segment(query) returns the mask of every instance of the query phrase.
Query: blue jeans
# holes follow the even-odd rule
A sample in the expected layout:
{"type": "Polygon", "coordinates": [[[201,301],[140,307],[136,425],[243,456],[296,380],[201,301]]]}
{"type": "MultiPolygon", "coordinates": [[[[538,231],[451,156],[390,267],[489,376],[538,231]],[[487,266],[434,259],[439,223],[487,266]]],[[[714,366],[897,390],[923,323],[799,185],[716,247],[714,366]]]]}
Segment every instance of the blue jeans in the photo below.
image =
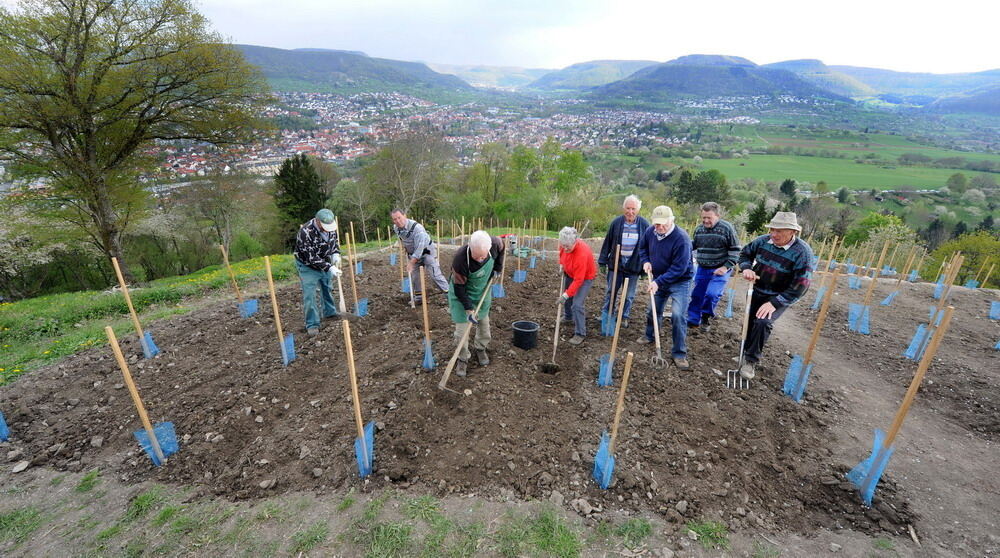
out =
{"type": "MultiPolygon", "coordinates": [[[[563,318],[572,317],[574,324],[574,334],[582,337],[586,337],[586,318],[584,310],[585,299],[592,285],[593,280],[584,280],[582,284],[575,295],[564,301],[563,318]]],[[[569,286],[574,279],[564,274],[563,279],[563,290],[569,286]]]]}
{"type": "Polygon", "coordinates": [[[338,315],[336,304],[331,289],[332,272],[324,272],[316,270],[295,260],[296,267],[298,271],[303,294],[303,307],[305,315],[305,324],[307,329],[319,328],[321,319],[316,299],[317,287],[321,292],[323,307],[322,317],[329,317],[338,315]]]}
{"type": "MultiPolygon", "coordinates": [[[[668,297],[672,299],[672,357],[677,358],[686,358],[687,315],[690,296],[690,281],[682,281],[657,290],[654,296],[656,309],[656,318],[662,332],[662,315],[664,306],[668,297]]],[[[646,315],[646,329],[645,334],[647,339],[654,340],[653,315],[648,309],[646,315]]]]}
{"type": "Polygon", "coordinates": [[[708,268],[698,267],[694,279],[695,284],[691,296],[687,317],[688,323],[696,326],[701,324],[702,316],[708,316],[715,317],[715,308],[723,293],[731,275],[732,270],[721,276],[714,275],[716,268],[708,268]]]}
{"type": "MultiPolygon", "coordinates": [[[[626,277],[630,281],[625,294],[625,305],[623,311],[623,319],[629,319],[631,310],[640,276],[627,274],[622,271],[621,266],[625,264],[623,262],[619,268],[615,287],[615,295],[617,299],[620,295],[622,286],[626,277]]],[[[606,279],[606,290],[601,312],[617,317],[617,306],[611,299],[612,281],[614,277],[613,266],[609,266],[606,279]]]]}

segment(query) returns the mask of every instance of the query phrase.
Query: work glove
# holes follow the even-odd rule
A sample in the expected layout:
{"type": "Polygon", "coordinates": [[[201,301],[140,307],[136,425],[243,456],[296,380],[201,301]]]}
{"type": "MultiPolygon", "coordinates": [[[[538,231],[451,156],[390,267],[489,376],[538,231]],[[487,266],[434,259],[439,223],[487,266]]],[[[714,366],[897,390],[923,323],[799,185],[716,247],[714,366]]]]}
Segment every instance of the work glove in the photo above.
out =
{"type": "Polygon", "coordinates": [[[493,279],[494,280],[499,278],[500,277],[500,273],[496,271],[493,271],[491,274],[491,279],[493,279]]]}
{"type": "Polygon", "coordinates": [[[564,292],[560,295],[560,299],[563,301],[565,301],[569,299],[571,297],[565,292],[564,292]]]}
{"type": "Polygon", "coordinates": [[[341,264],[341,257],[339,253],[336,253],[332,255],[331,260],[332,265],[336,268],[340,268],[341,264]]]}
{"type": "Polygon", "coordinates": [[[332,275],[336,277],[341,277],[343,272],[342,271],[339,267],[335,266],[332,266],[330,270],[332,275]]]}
{"type": "Polygon", "coordinates": [[[467,311],[467,321],[472,324],[479,324],[479,320],[477,319],[476,314],[474,311],[467,311]]]}

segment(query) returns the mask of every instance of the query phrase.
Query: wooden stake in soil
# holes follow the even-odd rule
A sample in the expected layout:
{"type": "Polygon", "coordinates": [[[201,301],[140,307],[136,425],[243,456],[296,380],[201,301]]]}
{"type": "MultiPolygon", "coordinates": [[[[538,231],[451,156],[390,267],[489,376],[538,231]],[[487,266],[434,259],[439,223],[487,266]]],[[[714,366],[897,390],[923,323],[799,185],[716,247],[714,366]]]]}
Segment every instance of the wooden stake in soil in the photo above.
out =
{"type": "Polygon", "coordinates": [[[223,259],[224,263],[232,284],[238,304],[242,305],[244,301],[233,271],[231,267],[226,249],[224,245],[220,244],[219,246],[223,259]]]}
{"type": "Polygon", "coordinates": [[[372,440],[367,440],[366,429],[362,420],[361,407],[355,363],[350,325],[348,321],[342,320],[347,358],[352,397],[354,416],[358,435],[357,440],[361,447],[361,453],[358,460],[359,470],[363,478],[371,471],[373,465],[370,458],[372,440]]]}
{"type": "Polygon", "coordinates": [[[284,336],[281,322],[279,306],[276,296],[276,291],[273,280],[269,256],[264,256],[265,269],[268,281],[270,295],[279,344],[279,345],[283,345],[284,341],[284,336]]]}
{"type": "MultiPolygon", "coordinates": [[[[803,396],[811,371],[812,358],[831,302],[842,267],[838,266],[830,276],[830,285],[822,288],[824,295],[821,307],[804,358],[795,355],[787,372],[783,388],[783,392],[791,397],[794,401],[799,402],[803,396]]],[[[826,283],[826,276],[822,281],[826,283]]]]}
{"type": "Polygon", "coordinates": [[[128,288],[116,258],[112,256],[111,260],[125,300],[129,309],[131,319],[137,334],[145,358],[149,359],[154,357],[160,352],[149,332],[144,332],[132,302],[128,288]]]}
{"type": "Polygon", "coordinates": [[[864,298],[863,306],[869,306],[870,304],[879,275],[879,270],[880,270],[887,250],[889,245],[888,239],[884,244],[875,268],[875,273],[872,278],[869,286],[864,298]]]}
{"type": "Polygon", "coordinates": [[[354,240],[355,240],[353,230],[350,235],[346,235],[345,243],[347,247],[348,265],[350,275],[353,299],[355,303],[355,312],[358,313],[358,308],[359,300],[356,281],[355,265],[355,261],[351,254],[353,254],[352,247],[354,240]]]}
{"type": "Polygon", "coordinates": [[[116,360],[122,373],[124,380],[133,401],[135,405],[144,429],[149,439],[150,445],[157,459],[161,465],[165,462],[166,457],[160,445],[148,416],[147,412],[141,399],[121,350],[115,334],[111,326],[106,326],[105,331],[116,360]]]}

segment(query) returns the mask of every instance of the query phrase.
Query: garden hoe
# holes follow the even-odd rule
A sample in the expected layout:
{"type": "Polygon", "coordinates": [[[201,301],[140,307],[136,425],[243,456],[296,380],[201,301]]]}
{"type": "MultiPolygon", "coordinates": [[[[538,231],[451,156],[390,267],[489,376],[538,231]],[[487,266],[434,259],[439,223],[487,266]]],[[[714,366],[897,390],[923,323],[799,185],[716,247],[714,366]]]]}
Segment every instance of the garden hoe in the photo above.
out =
{"type": "Polygon", "coordinates": [[[238,303],[238,310],[242,318],[249,318],[258,311],[258,303],[257,299],[250,299],[244,300],[228,258],[228,255],[225,246],[220,244],[219,247],[221,251],[225,266],[232,283],[238,303]]]}
{"type": "Polygon", "coordinates": [[[632,352],[628,352],[618,397],[610,437],[606,431],[602,433],[600,444],[595,459],[593,477],[602,489],[607,489],[610,484],[615,465],[614,453],[619,424],[624,405],[624,400],[634,355],[632,352]]]}
{"type": "Polygon", "coordinates": [[[123,375],[124,380],[135,405],[144,429],[133,433],[147,455],[149,455],[155,467],[165,464],[166,457],[178,451],[178,444],[173,423],[169,422],[158,423],[154,428],[149,419],[113,330],[110,326],[106,326],[105,331],[116,360],[123,375]]]}
{"type": "Polygon", "coordinates": [[[740,346],[740,352],[737,360],[738,364],[735,370],[731,369],[727,371],[727,388],[736,389],[749,389],[749,381],[740,375],[740,370],[745,362],[744,349],[750,321],[750,313],[753,290],[753,282],[748,287],[745,302],[744,321],[743,321],[740,346]]]}
{"type": "MultiPolygon", "coordinates": [[[[556,357],[559,338],[560,327],[562,319],[562,310],[565,303],[560,296],[557,303],[557,309],[555,327],[555,333],[553,339],[553,349],[551,362],[542,364],[541,371],[548,374],[555,374],[560,369],[556,363],[556,357]]],[[[563,267],[560,265],[558,274],[559,282],[558,294],[562,295],[564,283],[563,274],[563,267]]]]}
{"type": "MultiPolygon", "coordinates": [[[[467,343],[474,324],[469,321],[465,330],[452,356],[438,385],[439,389],[453,391],[447,387],[448,380],[458,360],[461,350],[467,343]]],[[[483,294],[478,303],[475,309],[474,314],[478,316],[481,307],[491,290],[493,279],[491,278],[486,287],[483,294]]]]}
{"type": "MultiPolygon", "coordinates": [[[[656,355],[650,359],[651,364],[657,368],[661,368],[666,365],[666,361],[662,356],[662,352],[659,328],[659,316],[653,316],[654,337],[656,349],[656,355]]],[[[650,292],[651,308],[655,314],[655,295],[650,292]]],[[[647,276],[651,284],[653,280],[651,273],[647,276]]]]}

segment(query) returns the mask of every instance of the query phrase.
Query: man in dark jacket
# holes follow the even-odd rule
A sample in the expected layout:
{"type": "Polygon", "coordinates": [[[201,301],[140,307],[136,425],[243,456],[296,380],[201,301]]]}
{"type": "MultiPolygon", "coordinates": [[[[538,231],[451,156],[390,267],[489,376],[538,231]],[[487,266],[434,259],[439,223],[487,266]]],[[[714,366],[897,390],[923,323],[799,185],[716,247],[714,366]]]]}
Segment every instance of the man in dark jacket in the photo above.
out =
{"type": "Polygon", "coordinates": [[[755,375],[755,365],[760,360],[764,346],[773,328],[773,324],[787,308],[801,298],[809,288],[813,267],[813,254],[809,245],[797,236],[801,230],[794,212],[778,212],[767,226],[770,232],[751,241],[741,250],[738,265],[745,280],[755,282],[750,307],[751,320],[744,346],[744,362],[739,371],[744,379],[752,379],[755,375]]]}
{"type": "Polygon", "coordinates": [[[598,264],[607,276],[607,286],[601,313],[615,314],[618,306],[611,299],[612,281],[615,281],[614,289],[617,298],[626,277],[630,281],[627,289],[621,327],[627,328],[638,281],[638,276],[642,269],[639,254],[638,246],[650,224],[638,214],[641,207],[641,201],[636,195],[628,195],[623,202],[623,215],[613,220],[609,226],[598,259],[598,264]],[[621,247],[617,278],[614,277],[616,247],[621,247]]]}
{"type": "Polygon", "coordinates": [[[653,318],[660,324],[664,306],[668,297],[673,300],[672,317],[672,354],[674,364],[681,370],[689,369],[690,365],[687,359],[686,340],[687,328],[686,319],[693,268],[691,257],[691,240],[685,231],[675,224],[672,210],[667,206],[658,206],[653,210],[651,219],[653,224],[645,233],[643,240],[638,246],[644,272],[653,277],[648,286],[648,292],[654,294],[655,312],[647,311],[646,332],[637,342],[641,344],[652,343],[654,334],[653,318]]]}
{"type": "Polygon", "coordinates": [[[705,202],[701,208],[701,224],[695,228],[692,239],[698,265],[695,276],[687,318],[688,326],[708,332],[710,325],[710,319],[715,317],[715,308],[730,278],[740,252],[739,240],[732,225],[720,217],[720,206],[714,202],[705,202]]]}
{"type": "Polygon", "coordinates": [[[337,306],[332,295],[331,281],[334,276],[340,276],[340,253],[336,218],[330,209],[322,209],[317,212],[315,217],[301,226],[296,237],[295,252],[295,263],[298,271],[303,292],[303,305],[307,333],[311,336],[318,335],[320,323],[320,313],[316,299],[316,289],[320,290],[323,303],[322,318],[337,316],[337,306]]]}

